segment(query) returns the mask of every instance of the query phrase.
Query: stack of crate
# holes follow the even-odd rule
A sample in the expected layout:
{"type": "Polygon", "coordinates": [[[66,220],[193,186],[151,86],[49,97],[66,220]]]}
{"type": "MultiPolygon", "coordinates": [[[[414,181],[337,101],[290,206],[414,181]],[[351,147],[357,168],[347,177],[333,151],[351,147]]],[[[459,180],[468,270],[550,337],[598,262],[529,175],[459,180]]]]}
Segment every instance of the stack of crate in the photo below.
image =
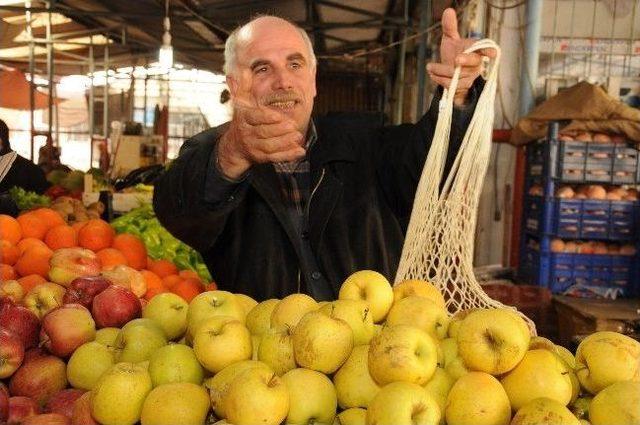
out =
{"type": "Polygon", "coordinates": [[[558,136],[558,123],[551,123],[547,139],[527,145],[527,158],[519,275],[521,281],[546,287],[554,293],[567,293],[578,296],[633,297],[639,294],[640,261],[638,257],[640,236],[640,205],[637,200],[636,184],[640,181],[639,152],[633,145],[623,140],[613,142],[565,140],[558,136]],[[594,192],[595,200],[588,192],[594,192]]]}

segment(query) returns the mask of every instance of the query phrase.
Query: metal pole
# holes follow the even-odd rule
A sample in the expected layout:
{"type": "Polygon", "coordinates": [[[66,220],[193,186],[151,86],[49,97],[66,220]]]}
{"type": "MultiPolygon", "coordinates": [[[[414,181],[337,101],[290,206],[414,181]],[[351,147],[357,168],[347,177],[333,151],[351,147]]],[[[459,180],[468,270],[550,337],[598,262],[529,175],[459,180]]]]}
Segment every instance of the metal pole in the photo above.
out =
{"type": "Polygon", "coordinates": [[[89,47],[89,73],[90,77],[89,98],[89,132],[90,140],[91,142],[94,132],[94,100],[94,77],[95,69],[94,60],[93,41],[93,37],[90,38],[91,43],[89,47]]]}
{"type": "MultiPolygon", "coordinates": [[[[417,76],[418,90],[416,114],[417,118],[421,117],[424,113],[425,94],[426,62],[426,53],[428,36],[426,32],[421,37],[418,47],[417,58],[417,76]]],[[[431,0],[420,0],[420,18],[419,31],[424,32],[429,27],[431,20],[431,0]]]]}
{"type": "Polygon", "coordinates": [[[394,123],[395,125],[401,124],[403,119],[404,87],[405,67],[406,45],[406,38],[407,36],[409,0],[405,0],[404,5],[405,29],[401,32],[402,42],[399,51],[399,59],[397,81],[397,88],[396,107],[394,123]]]}
{"type": "Polygon", "coordinates": [[[526,18],[526,31],[524,43],[524,65],[521,70],[520,83],[520,99],[519,112],[521,117],[527,114],[535,105],[534,91],[538,73],[539,51],[539,45],[541,30],[542,10],[543,0],[530,0],[526,2],[525,20],[526,18]]]}
{"type": "MultiPolygon", "coordinates": [[[[47,43],[47,61],[48,83],[48,133],[51,137],[53,126],[53,103],[54,69],[54,60],[53,43],[47,43]]],[[[52,32],[52,24],[51,1],[47,2],[48,16],[46,27],[46,36],[48,40],[51,40],[52,32]]]]}
{"type": "MultiPolygon", "coordinates": [[[[35,51],[34,53],[35,46],[32,40],[33,39],[32,28],[32,17],[31,12],[27,11],[26,14],[28,38],[31,40],[29,44],[29,72],[30,78],[29,91],[30,113],[30,160],[33,161],[34,157],[34,137],[35,127],[34,118],[35,100],[34,71],[35,67],[34,58],[35,51]]],[[[26,7],[30,8],[32,3],[28,0],[24,3],[26,7]]]]}
{"type": "Polygon", "coordinates": [[[109,84],[108,80],[109,62],[109,51],[108,38],[107,42],[104,47],[104,61],[105,81],[103,93],[103,134],[104,138],[107,138],[109,133],[109,127],[108,123],[109,117],[109,84]]]}

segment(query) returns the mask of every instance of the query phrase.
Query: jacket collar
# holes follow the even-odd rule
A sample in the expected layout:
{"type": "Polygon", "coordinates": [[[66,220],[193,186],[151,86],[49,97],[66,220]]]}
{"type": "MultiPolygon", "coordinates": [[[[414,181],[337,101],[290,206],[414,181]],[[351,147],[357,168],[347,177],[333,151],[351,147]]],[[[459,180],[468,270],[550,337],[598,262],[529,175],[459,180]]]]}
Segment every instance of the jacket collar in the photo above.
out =
{"type": "Polygon", "coordinates": [[[353,146],[353,142],[348,134],[341,128],[323,119],[317,119],[313,122],[317,135],[317,139],[310,148],[309,157],[312,167],[317,166],[321,166],[330,162],[338,161],[357,162],[357,155],[353,146]]]}

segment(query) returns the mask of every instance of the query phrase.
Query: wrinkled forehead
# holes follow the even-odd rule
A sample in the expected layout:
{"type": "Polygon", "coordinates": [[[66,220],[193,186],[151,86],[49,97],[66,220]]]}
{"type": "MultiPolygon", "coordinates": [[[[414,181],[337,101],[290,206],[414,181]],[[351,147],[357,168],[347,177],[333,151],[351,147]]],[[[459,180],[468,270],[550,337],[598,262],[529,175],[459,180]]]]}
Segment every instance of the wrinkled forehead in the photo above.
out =
{"type": "Polygon", "coordinates": [[[248,65],[257,59],[263,59],[268,60],[270,56],[277,55],[287,56],[297,53],[302,54],[308,62],[310,59],[310,53],[306,44],[299,30],[289,22],[278,18],[268,17],[263,18],[259,18],[240,29],[236,47],[236,57],[240,65],[248,65]]]}

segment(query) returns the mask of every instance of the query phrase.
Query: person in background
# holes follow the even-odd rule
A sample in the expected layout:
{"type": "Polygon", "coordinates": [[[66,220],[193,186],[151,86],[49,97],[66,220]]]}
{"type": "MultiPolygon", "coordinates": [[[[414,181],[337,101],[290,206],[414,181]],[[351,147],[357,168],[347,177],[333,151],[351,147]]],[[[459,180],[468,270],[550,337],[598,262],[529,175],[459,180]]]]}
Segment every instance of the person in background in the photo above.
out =
{"type": "Polygon", "coordinates": [[[46,174],[55,169],[59,168],[61,164],[60,159],[61,152],[60,147],[54,146],[52,138],[50,134],[46,134],[46,144],[39,149],[38,165],[46,174]]]}

